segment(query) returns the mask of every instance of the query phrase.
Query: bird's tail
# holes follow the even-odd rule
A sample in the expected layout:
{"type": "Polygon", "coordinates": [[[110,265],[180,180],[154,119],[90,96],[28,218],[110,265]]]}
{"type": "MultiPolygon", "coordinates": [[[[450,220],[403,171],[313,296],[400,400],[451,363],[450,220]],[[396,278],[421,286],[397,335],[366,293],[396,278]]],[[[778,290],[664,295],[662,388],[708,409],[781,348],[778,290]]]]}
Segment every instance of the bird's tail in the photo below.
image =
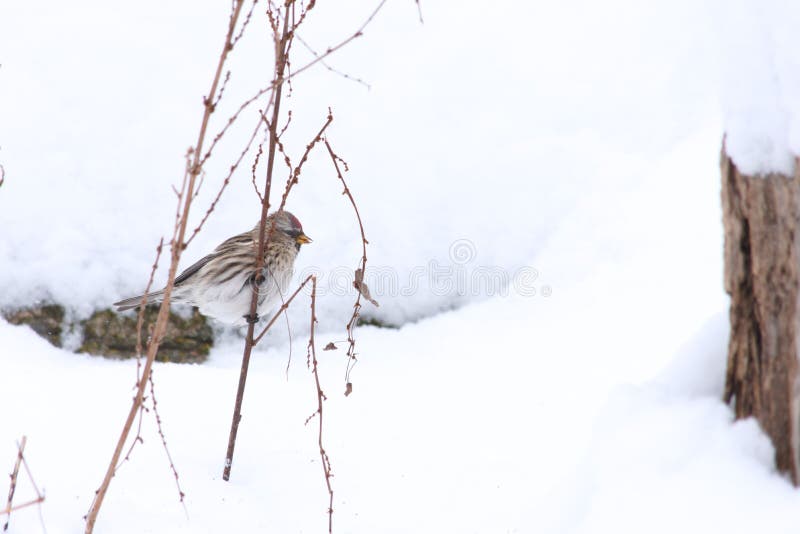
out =
{"type": "MultiPolygon", "coordinates": [[[[140,295],[138,296],[124,299],[118,302],[114,303],[118,311],[124,311],[137,308],[141,305],[144,295],[140,295]]],[[[158,291],[154,292],[147,295],[147,304],[157,304],[162,301],[164,292],[162,289],[158,291]]]]}

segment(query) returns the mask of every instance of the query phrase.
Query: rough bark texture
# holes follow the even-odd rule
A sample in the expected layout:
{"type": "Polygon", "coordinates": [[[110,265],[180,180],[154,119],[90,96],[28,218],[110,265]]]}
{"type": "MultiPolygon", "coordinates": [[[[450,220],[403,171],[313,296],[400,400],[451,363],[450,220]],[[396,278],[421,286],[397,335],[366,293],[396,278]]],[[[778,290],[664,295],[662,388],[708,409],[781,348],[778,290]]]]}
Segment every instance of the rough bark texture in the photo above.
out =
{"type": "Polygon", "coordinates": [[[791,477],[794,483],[798,485],[798,401],[798,335],[800,331],[798,312],[800,249],[800,178],[775,175],[756,177],[741,174],[723,149],[721,164],[723,219],[725,234],[725,289],[731,295],[730,316],[731,329],[726,377],[725,400],[732,403],[737,418],[754,416],[774,443],[777,468],[791,477]]]}

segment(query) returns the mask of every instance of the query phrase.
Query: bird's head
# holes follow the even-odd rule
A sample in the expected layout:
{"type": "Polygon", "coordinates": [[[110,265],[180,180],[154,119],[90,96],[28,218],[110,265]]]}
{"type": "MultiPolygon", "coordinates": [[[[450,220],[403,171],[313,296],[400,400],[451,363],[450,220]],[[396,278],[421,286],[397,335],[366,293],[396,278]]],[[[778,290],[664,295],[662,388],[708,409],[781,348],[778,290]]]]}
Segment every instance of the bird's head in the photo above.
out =
{"type": "Polygon", "coordinates": [[[298,248],[302,245],[312,242],[311,238],[304,234],[302,226],[299,220],[294,215],[287,211],[279,211],[274,215],[276,218],[276,231],[282,232],[293,240],[296,244],[298,248]]]}

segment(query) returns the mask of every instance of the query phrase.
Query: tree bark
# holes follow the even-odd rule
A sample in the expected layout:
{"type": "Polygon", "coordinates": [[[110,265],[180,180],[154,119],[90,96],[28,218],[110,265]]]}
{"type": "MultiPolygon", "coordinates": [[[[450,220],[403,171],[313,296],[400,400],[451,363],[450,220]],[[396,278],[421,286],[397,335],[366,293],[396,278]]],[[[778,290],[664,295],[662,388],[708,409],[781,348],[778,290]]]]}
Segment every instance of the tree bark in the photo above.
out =
{"type": "Polygon", "coordinates": [[[764,176],[749,176],[741,173],[726,153],[723,143],[721,162],[723,220],[725,235],[725,290],[731,296],[730,311],[730,334],[724,398],[734,407],[736,418],[755,417],[774,445],[776,465],[779,471],[790,476],[794,484],[798,486],[798,443],[800,396],[800,385],[798,381],[798,337],[800,330],[798,311],[800,256],[800,177],[771,174],[764,176]]]}

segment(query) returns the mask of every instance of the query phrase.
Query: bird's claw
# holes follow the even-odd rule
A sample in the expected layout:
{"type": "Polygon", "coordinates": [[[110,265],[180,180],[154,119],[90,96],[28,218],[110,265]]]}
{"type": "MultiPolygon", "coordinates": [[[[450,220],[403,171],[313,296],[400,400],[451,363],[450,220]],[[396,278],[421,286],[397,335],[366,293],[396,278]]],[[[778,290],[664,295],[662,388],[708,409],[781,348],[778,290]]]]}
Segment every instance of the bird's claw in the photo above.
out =
{"type": "Polygon", "coordinates": [[[243,316],[247,323],[249,324],[253,324],[257,323],[260,319],[260,318],[258,314],[248,314],[243,316]]]}

